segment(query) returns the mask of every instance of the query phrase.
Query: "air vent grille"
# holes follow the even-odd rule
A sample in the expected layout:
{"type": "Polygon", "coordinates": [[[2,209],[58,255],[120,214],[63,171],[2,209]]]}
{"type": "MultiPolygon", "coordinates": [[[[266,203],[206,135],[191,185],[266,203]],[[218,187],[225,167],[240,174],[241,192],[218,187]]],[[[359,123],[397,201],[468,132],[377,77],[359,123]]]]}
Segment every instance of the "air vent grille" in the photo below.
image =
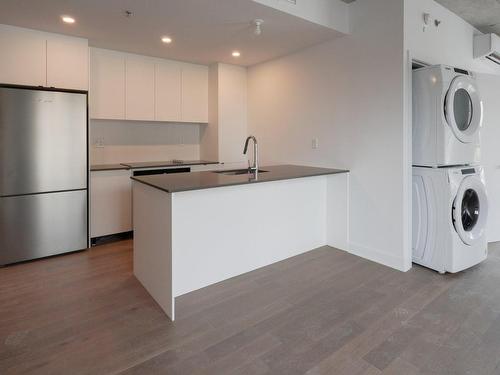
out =
{"type": "Polygon", "coordinates": [[[476,35],[474,38],[474,58],[482,58],[484,57],[493,62],[500,65],[500,37],[495,34],[484,34],[480,35],[476,35]]]}
{"type": "Polygon", "coordinates": [[[493,53],[485,57],[487,58],[487,59],[500,65],[500,54],[498,53],[493,53]]]}

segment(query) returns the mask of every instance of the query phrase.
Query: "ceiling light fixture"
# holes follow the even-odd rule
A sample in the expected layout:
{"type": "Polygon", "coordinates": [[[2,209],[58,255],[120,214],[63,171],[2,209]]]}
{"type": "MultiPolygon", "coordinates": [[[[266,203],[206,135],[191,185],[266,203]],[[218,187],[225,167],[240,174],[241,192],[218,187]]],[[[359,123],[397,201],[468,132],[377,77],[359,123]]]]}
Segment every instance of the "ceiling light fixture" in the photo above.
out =
{"type": "Polygon", "coordinates": [[[262,19],[256,19],[251,23],[255,26],[254,33],[257,37],[258,36],[262,34],[262,26],[264,22],[264,20],[262,19]]]}
{"type": "Polygon", "coordinates": [[[232,54],[233,57],[240,57],[241,55],[242,54],[238,51],[233,51],[232,54]]]}
{"type": "Polygon", "coordinates": [[[75,23],[75,19],[73,17],[66,15],[62,15],[61,18],[63,22],[69,24],[73,24],[75,23]]]}
{"type": "Polygon", "coordinates": [[[167,36],[163,36],[161,39],[162,42],[168,44],[169,44],[173,41],[172,40],[171,38],[167,36]]]}

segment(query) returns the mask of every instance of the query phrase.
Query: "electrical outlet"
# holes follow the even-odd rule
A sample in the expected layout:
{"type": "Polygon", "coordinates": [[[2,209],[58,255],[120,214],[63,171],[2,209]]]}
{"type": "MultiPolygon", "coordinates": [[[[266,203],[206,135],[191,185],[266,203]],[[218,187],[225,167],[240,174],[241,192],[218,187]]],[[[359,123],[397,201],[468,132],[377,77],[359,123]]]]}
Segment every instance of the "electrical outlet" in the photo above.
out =
{"type": "Polygon", "coordinates": [[[103,137],[98,137],[94,139],[94,147],[97,148],[104,148],[105,146],[105,142],[103,137]]]}
{"type": "Polygon", "coordinates": [[[312,140],[311,147],[312,145],[312,149],[318,149],[319,147],[319,139],[317,138],[313,138],[312,140]]]}

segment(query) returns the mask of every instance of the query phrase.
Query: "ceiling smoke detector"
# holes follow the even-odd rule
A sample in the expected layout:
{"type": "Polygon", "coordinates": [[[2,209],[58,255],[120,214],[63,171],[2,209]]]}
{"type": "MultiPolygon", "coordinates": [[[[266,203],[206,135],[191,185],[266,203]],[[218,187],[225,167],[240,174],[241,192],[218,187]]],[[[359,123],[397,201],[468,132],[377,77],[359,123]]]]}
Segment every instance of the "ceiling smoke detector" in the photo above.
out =
{"type": "Polygon", "coordinates": [[[262,26],[264,22],[264,20],[262,19],[256,19],[251,23],[255,26],[254,33],[257,37],[258,36],[262,34],[262,26]]]}

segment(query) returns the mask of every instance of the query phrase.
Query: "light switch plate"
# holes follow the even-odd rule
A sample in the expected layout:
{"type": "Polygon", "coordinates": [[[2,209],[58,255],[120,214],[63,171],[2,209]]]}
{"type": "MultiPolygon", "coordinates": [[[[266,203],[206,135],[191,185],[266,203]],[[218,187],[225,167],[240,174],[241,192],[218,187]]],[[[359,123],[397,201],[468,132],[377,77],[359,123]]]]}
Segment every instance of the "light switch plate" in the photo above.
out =
{"type": "Polygon", "coordinates": [[[313,138],[312,141],[312,145],[311,143],[312,149],[318,149],[319,147],[319,139],[317,138],[313,138]]]}
{"type": "Polygon", "coordinates": [[[102,137],[98,137],[94,139],[94,147],[97,148],[104,148],[105,146],[104,138],[102,137]]]}

